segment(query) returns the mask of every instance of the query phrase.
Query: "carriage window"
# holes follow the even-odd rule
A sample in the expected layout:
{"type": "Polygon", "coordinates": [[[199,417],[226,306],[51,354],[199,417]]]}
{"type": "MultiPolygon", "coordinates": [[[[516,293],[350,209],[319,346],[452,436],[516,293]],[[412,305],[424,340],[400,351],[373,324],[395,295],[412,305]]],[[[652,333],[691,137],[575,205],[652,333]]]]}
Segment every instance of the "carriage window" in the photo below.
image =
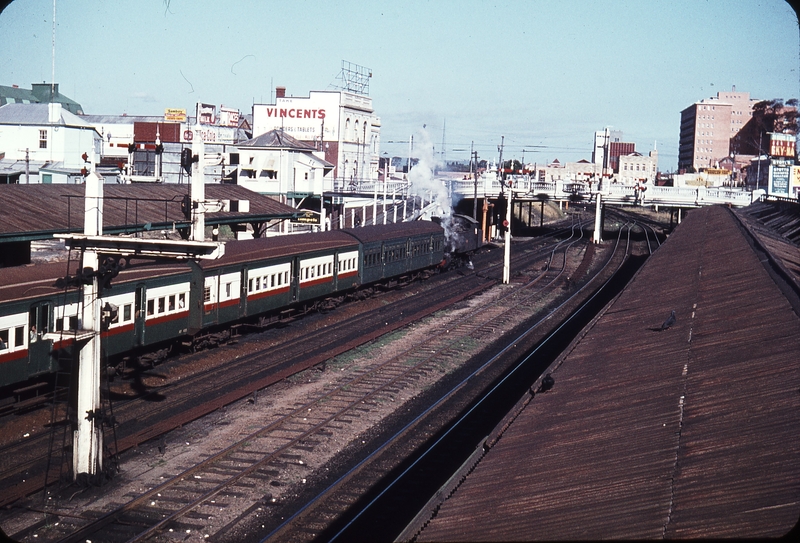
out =
{"type": "Polygon", "coordinates": [[[261,286],[261,278],[259,277],[256,278],[255,289],[256,291],[260,290],[261,286]]]}
{"type": "Polygon", "coordinates": [[[151,299],[147,301],[147,315],[150,316],[154,315],[155,311],[155,299],[151,299]]]}
{"type": "Polygon", "coordinates": [[[178,299],[178,305],[179,309],[183,309],[185,306],[185,293],[180,293],[178,299]]]}
{"type": "Polygon", "coordinates": [[[175,305],[175,295],[170,295],[168,299],[168,310],[170,311],[174,311],[176,306],[175,305]]]}
{"type": "Polygon", "coordinates": [[[24,328],[25,327],[21,326],[15,328],[15,346],[20,347],[24,346],[24,339],[25,335],[24,332],[24,328]]]}
{"type": "Polygon", "coordinates": [[[158,313],[160,314],[165,312],[165,297],[161,297],[158,301],[158,313]]]}
{"type": "Polygon", "coordinates": [[[289,281],[289,273],[287,270],[285,273],[284,279],[284,283],[288,283],[289,281]]]}
{"type": "Polygon", "coordinates": [[[230,298],[231,296],[231,283],[226,283],[226,298],[230,298]]]}
{"type": "Polygon", "coordinates": [[[211,287],[205,287],[204,290],[204,302],[206,302],[206,303],[211,301],[211,287]]]}
{"type": "Polygon", "coordinates": [[[50,303],[45,303],[31,308],[29,312],[29,325],[33,330],[34,328],[39,336],[50,331],[51,330],[50,313],[50,303]]]}
{"type": "Polygon", "coordinates": [[[131,304],[126,304],[123,308],[123,321],[127,321],[131,320],[132,306],[131,304]]]}
{"type": "Polygon", "coordinates": [[[9,332],[6,328],[6,330],[0,330],[0,350],[3,350],[8,349],[8,342],[9,332]]]}
{"type": "Polygon", "coordinates": [[[270,287],[273,288],[276,286],[276,275],[274,274],[273,273],[270,277],[270,287]]]}

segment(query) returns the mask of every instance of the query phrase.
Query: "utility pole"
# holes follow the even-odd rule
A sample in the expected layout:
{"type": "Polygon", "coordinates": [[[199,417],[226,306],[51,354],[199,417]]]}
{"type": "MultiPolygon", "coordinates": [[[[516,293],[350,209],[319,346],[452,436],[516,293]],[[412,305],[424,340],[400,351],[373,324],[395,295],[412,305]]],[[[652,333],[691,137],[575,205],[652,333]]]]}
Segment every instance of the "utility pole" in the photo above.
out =
{"type": "Polygon", "coordinates": [[[504,252],[503,283],[507,285],[510,281],[510,255],[511,235],[512,203],[512,198],[513,192],[509,186],[507,193],[506,219],[504,221],[504,225],[506,229],[505,233],[504,252]]]}
{"type": "Polygon", "coordinates": [[[501,136],[501,143],[498,147],[499,155],[499,160],[498,171],[500,178],[501,183],[501,187],[503,187],[503,174],[502,176],[503,170],[503,158],[504,136],[501,136]]]}
{"type": "Polygon", "coordinates": [[[477,152],[473,150],[474,144],[474,140],[471,144],[471,158],[470,169],[474,179],[474,187],[473,210],[473,219],[477,220],[477,196],[478,174],[478,167],[477,152]]]}

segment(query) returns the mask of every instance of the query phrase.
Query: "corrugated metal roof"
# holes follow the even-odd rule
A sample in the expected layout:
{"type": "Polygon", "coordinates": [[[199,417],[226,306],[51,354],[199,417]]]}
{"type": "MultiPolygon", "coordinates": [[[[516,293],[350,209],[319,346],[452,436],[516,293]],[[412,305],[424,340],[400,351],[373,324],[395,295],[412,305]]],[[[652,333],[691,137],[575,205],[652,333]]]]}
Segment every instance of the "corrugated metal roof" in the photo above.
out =
{"type": "Polygon", "coordinates": [[[305,151],[316,151],[315,147],[307,143],[302,142],[287,134],[281,129],[275,129],[260,135],[252,139],[236,144],[239,147],[266,148],[272,148],[289,149],[305,151]]]}
{"type": "Polygon", "coordinates": [[[342,229],[363,243],[368,243],[382,240],[389,236],[407,236],[439,233],[443,232],[442,227],[434,222],[422,220],[418,221],[414,221],[394,223],[383,225],[375,225],[369,228],[350,228],[342,229]]]}
{"type": "Polygon", "coordinates": [[[792,529],[800,515],[800,319],[762,265],[729,210],[716,207],[692,211],[602,316],[553,366],[554,388],[531,399],[500,438],[421,532],[420,541],[656,538],[777,537],[792,529]],[[678,322],[666,331],[656,331],[673,309],[678,322]]]}
{"type": "Polygon", "coordinates": [[[0,124],[27,125],[56,125],[94,129],[94,127],[79,116],[72,113],[62,106],[58,121],[54,123],[49,122],[49,104],[40,104],[42,103],[30,104],[10,103],[0,107],[0,124]]]}
{"type": "MultiPolygon", "coordinates": [[[[33,184],[29,185],[0,185],[0,238],[23,233],[51,232],[66,232],[69,226],[74,231],[82,231],[84,206],[83,199],[85,189],[83,185],[54,185],[33,184]]],[[[181,210],[181,199],[189,190],[189,185],[177,184],[134,184],[126,185],[104,184],[104,224],[107,231],[126,226],[150,224],[155,228],[186,220],[181,210]]],[[[205,190],[207,200],[248,200],[250,204],[249,212],[211,212],[206,215],[207,224],[218,222],[246,222],[267,217],[286,217],[297,211],[273,199],[259,194],[237,185],[207,184],[205,190]]]]}
{"type": "Polygon", "coordinates": [[[265,258],[286,257],[310,251],[326,249],[350,247],[357,250],[357,242],[350,236],[339,230],[332,230],[311,235],[305,234],[274,236],[267,238],[230,242],[226,244],[225,254],[221,259],[200,261],[201,268],[213,268],[265,258]]]}

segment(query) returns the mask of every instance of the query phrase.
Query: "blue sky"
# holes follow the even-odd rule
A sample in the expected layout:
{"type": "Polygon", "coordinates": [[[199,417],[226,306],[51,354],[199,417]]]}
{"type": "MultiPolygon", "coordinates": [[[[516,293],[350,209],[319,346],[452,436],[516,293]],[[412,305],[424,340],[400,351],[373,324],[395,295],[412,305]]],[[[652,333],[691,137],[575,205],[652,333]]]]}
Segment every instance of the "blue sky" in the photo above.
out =
{"type": "MultiPolygon", "coordinates": [[[[760,99],[800,97],[800,35],[794,11],[782,0],[672,0],[668,1],[584,0],[538,1],[415,0],[379,1],[262,0],[213,2],[202,0],[141,0],[134,2],[87,0],[56,1],[55,78],[62,93],[79,102],[88,114],[162,115],[165,107],[193,109],[197,101],[235,107],[248,114],[253,103],[271,103],[274,86],[286,86],[288,95],[307,96],[309,91],[334,88],[344,60],[372,69],[369,92],[382,123],[383,152],[405,155],[407,139],[425,125],[440,154],[444,131],[446,159],[467,159],[472,141],[481,158],[497,158],[497,147],[504,136],[504,156],[539,162],[591,159],[592,132],[611,125],[645,154],[657,143],[662,172],[676,168],[680,111],[694,102],[733,88],[760,99]]],[[[53,0],[13,0],[0,15],[3,53],[0,57],[0,84],[25,86],[51,80],[53,0]]]]}

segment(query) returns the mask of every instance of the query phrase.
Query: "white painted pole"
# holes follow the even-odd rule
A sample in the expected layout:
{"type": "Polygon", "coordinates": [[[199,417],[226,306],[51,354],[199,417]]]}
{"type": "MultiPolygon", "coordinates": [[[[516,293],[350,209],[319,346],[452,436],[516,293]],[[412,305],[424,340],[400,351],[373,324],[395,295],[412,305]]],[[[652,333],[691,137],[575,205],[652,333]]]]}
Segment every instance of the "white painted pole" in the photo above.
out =
{"type": "Polygon", "coordinates": [[[192,163],[191,189],[192,211],[192,229],[190,239],[193,241],[204,241],[205,237],[204,208],[205,195],[204,194],[204,168],[205,164],[204,151],[204,144],[199,124],[196,124],[193,130],[192,149],[193,157],[197,157],[197,161],[192,163]]]}
{"type": "Polygon", "coordinates": [[[602,224],[601,216],[602,212],[601,193],[598,191],[596,194],[596,205],[595,220],[593,238],[593,242],[598,244],[602,242],[601,234],[602,224]]]}
{"type": "MultiPolygon", "coordinates": [[[[372,224],[375,225],[377,224],[377,179],[373,184],[374,189],[373,208],[372,224]]],[[[363,224],[366,224],[366,214],[363,220],[363,224]]]]}
{"type": "Polygon", "coordinates": [[[512,192],[509,186],[508,193],[508,197],[506,215],[506,220],[505,218],[506,225],[504,255],[503,282],[505,284],[509,284],[510,280],[510,252],[511,240],[512,196],[512,192]]]}
{"type": "MultiPolygon", "coordinates": [[[[83,474],[95,475],[102,470],[102,449],[103,441],[102,426],[93,415],[100,412],[100,304],[98,278],[94,277],[91,284],[83,287],[83,308],[81,324],[81,331],[93,332],[90,339],[80,350],[78,365],[77,424],[73,438],[73,478],[77,479],[78,475],[83,474]]],[[[85,215],[84,234],[88,236],[102,236],[102,206],[103,190],[102,179],[92,171],[85,180],[85,215]]],[[[99,263],[98,252],[86,250],[83,256],[82,267],[97,270],[99,263]]]]}
{"type": "Polygon", "coordinates": [[[383,188],[382,210],[383,216],[383,225],[387,224],[386,202],[387,198],[387,184],[386,179],[384,179],[383,188]]]}

